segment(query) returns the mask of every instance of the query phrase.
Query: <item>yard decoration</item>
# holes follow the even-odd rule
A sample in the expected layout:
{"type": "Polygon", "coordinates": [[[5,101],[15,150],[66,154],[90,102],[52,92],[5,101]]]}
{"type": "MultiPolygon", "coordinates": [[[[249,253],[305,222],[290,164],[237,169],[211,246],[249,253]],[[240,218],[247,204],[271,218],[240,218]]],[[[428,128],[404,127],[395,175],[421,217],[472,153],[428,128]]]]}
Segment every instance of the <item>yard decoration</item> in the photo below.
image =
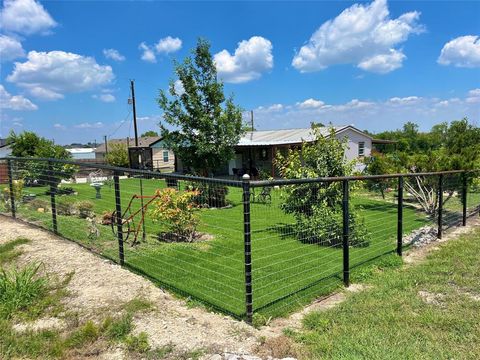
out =
{"type": "MultiPolygon", "coordinates": [[[[132,232],[134,235],[131,245],[132,247],[138,243],[138,236],[141,231],[149,205],[155,200],[160,197],[159,190],[157,190],[153,196],[142,196],[134,194],[130,200],[126,208],[121,215],[123,228],[122,232],[124,236],[123,240],[126,242],[132,232]],[[147,199],[149,200],[133,212],[132,208],[133,202],[138,199],[141,200],[147,199]],[[137,225],[135,222],[135,218],[140,214],[141,214],[137,225]]],[[[102,224],[110,224],[114,235],[117,236],[117,225],[115,220],[117,216],[117,211],[105,212],[102,219],[102,224]]]]}
{"type": "Polygon", "coordinates": [[[171,188],[166,188],[156,192],[157,197],[154,202],[154,206],[150,213],[151,217],[154,222],[161,222],[166,231],[160,234],[161,240],[171,241],[192,242],[196,234],[196,228],[199,222],[198,213],[195,211],[197,207],[193,201],[194,198],[199,195],[199,191],[181,191],[171,188]]]}
{"type": "MultiPolygon", "coordinates": [[[[284,200],[280,207],[286,213],[293,214],[296,220],[295,231],[297,238],[304,243],[317,244],[337,247],[342,245],[342,228],[343,224],[342,211],[342,188],[340,182],[313,182],[315,183],[299,184],[284,187],[284,200]]],[[[345,161],[344,153],[347,145],[345,141],[337,140],[333,127],[328,137],[322,135],[318,127],[312,124],[312,131],[315,135],[316,141],[312,143],[303,142],[301,151],[289,150],[285,156],[278,152],[276,162],[283,177],[291,179],[330,177],[348,176],[352,171],[354,165],[345,161]]],[[[350,207],[349,211],[350,237],[350,246],[365,246],[369,244],[367,228],[358,217],[354,208],[350,207]]]]}

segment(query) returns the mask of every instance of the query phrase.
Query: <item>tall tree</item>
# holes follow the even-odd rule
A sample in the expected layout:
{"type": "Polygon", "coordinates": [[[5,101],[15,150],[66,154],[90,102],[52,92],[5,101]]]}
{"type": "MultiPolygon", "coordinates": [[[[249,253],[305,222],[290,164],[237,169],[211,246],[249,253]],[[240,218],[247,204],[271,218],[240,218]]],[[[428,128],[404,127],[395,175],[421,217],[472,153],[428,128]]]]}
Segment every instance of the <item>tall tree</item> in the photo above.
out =
{"type": "Polygon", "coordinates": [[[150,130],[148,131],[147,131],[142,134],[141,133],[141,137],[154,137],[158,136],[158,133],[156,131],[150,130]]]}
{"type": "Polygon", "coordinates": [[[175,74],[178,79],[170,82],[168,93],[160,89],[158,103],[163,112],[164,121],[175,129],[168,129],[164,124],[160,124],[162,135],[166,144],[181,160],[184,165],[191,168],[200,175],[208,175],[215,169],[222,166],[234,157],[234,147],[238,142],[242,133],[242,109],[234,104],[232,95],[227,99],[224,94],[223,83],[217,79],[217,71],[210,50],[210,44],[205,40],[199,39],[196,47],[192,51],[193,58],[188,56],[182,63],[175,63],[175,74]]]}

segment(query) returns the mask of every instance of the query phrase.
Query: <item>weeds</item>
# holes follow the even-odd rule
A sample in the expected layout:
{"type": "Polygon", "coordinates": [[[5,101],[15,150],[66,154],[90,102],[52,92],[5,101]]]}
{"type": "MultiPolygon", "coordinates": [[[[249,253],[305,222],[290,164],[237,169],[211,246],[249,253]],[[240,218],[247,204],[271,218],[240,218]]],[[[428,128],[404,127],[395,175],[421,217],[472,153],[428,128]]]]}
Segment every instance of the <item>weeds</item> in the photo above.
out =
{"type": "Polygon", "coordinates": [[[0,273],[0,318],[5,319],[10,318],[15,311],[21,310],[26,308],[40,298],[46,293],[48,282],[46,278],[38,275],[41,264],[31,264],[19,270],[15,269],[8,271],[2,269],[0,273]]]}

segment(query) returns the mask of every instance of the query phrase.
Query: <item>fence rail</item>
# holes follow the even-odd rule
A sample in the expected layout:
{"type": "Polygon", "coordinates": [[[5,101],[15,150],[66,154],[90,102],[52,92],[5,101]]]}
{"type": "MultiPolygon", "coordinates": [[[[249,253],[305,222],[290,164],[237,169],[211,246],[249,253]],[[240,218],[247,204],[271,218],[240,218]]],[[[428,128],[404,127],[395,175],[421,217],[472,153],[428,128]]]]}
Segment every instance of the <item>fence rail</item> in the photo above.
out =
{"type": "Polygon", "coordinates": [[[233,180],[215,179],[122,168],[68,160],[27,158],[3,158],[0,163],[6,166],[8,182],[3,189],[0,212],[46,228],[151,279],[158,284],[195,301],[252,323],[256,313],[260,317],[283,316],[342,285],[347,286],[355,279],[358,267],[389,254],[401,256],[405,248],[440,237],[447,228],[466,224],[469,217],[480,212],[480,172],[459,170],[434,173],[404,174],[308,179],[284,179],[268,181],[233,180]],[[95,169],[91,174],[86,174],[88,169],[95,169]]]}

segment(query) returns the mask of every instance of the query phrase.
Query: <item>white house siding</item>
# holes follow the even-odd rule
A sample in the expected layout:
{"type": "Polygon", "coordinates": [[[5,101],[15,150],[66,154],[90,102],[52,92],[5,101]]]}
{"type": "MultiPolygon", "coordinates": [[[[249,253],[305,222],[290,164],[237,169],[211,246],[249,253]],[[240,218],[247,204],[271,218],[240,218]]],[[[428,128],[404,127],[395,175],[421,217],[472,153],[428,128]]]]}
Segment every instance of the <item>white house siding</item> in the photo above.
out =
{"type": "Polygon", "coordinates": [[[362,171],[365,167],[358,155],[359,143],[364,141],[364,157],[370,156],[372,147],[372,143],[371,138],[352,129],[348,128],[336,134],[337,139],[342,139],[347,137],[348,141],[347,149],[345,154],[347,161],[357,160],[356,170],[362,171]]]}
{"type": "Polygon", "coordinates": [[[153,167],[155,170],[168,171],[170,172],[175,170],[174,169],[175,163],[175,159],[173,151],[163,148],[152,148],[153,167]],[[168,161],[166,162],[164,161],[164,157],[163,155],[164,151],[168,151],[168,161]]]}

